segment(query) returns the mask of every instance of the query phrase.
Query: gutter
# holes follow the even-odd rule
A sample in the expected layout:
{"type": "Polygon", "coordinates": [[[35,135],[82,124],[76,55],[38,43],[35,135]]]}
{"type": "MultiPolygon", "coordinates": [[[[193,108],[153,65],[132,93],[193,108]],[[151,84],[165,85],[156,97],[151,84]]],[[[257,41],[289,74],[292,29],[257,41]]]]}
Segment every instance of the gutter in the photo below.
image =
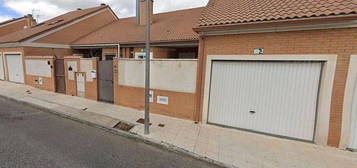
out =
{"type": "MultiPolygon", "coordinates": [[[[142,47],[146,44],[143,42],[134,42],[132,43],[117,43],[91,44],[83,44],[71,45],[71,48],[76,49],[97,48],[101,48],[118,47],[116,46],[125,47],[142,47]]],[[[198,46],[199,42],[198,41],[200,40],[188,40],[184,41],[161,41],[151,42],[151,45],[154,46],[161,46],[163,47],[168,46],[166,47],[173,46],[171,47],[178,46],[198,46]]]]}
{"type": "MultiPolygon", "coordinates": [[[[326,16],[322,17],[304,18],[285,20],[277,20],[267,21],[255,22],[239,23],[235,24],[217,25],[213,25],[198,27],[193,28],[194,31],[198,33],[203,32],[215,32],[231,30],[236,30],[241,29],[239,30],[254,29],[256,30],[269,28],[290,27],[297,27],[301,26],[301,27],[305,26],[306,28],[304,29],[308,30],[307,24],[308,25],[313,25],[326,24],[330,24],[348,22],[352,22],[356,20],[357,18],[357,14],[352,14],[354,15],[326,16]]],[[[280,30],[275,30],[278,31],[280,30]]]]}

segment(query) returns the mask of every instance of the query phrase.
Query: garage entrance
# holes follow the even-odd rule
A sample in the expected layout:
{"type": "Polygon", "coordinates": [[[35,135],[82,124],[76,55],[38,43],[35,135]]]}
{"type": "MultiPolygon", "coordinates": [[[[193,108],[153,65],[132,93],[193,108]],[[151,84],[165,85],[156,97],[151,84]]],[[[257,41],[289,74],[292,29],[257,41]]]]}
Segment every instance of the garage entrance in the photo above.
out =
{"type": "Polygon", "coordinates": [[[295,61],[291,62],[283,61],[212,61],[208,116],[208,123],[251,131],[266,134],[307,141],[314,141],[317,110],[317,105],[322,67],[323,63],[319,62],[295,61]]]}
{"type": "Polygon", "coordinates": [[[22,58],[20,54],[5,54],[7,65],[8,69],[7,67],[8,77],[10,82],[20,83],[24,83],[24,75],[23,66],[23,62],[22,58]]]}
{"type": "Polygon", "coordinates": [[[102,101],[110,103],[113,103],[114,101],[114,96],[113,77],[113,60],[106,60],[104,61],[99,61],[98,64],[98,74],[99,92],[99,100],[102,101]]]}
{"type": "MultiPolygon", "coordinates": [[[[349,143],[349,147],[347,147],[353,150],[353,151],[357,151],[357,82],[355,82],[354,93],[354,95],[352,101],[352,110],[351,123],[350,136],[349,143]]],[[[354,79],[357,79],[357,75],[356,78],[354,79]]]]}
{"type": "Polygon", "coordinates": [[[0,54],[0,80],[5,80],[4,63],[3,58],[3,57],[1,53],[0,54]]]}

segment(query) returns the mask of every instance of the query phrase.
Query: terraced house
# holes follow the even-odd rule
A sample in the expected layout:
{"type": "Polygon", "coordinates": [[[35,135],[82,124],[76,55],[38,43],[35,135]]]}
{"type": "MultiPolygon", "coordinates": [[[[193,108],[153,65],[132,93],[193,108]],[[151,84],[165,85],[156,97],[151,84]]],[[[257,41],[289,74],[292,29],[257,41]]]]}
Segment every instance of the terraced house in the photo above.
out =
{"type": "MultiPolygon", "coordinates": [[[[152,16],[151,31],[151,72],[151,112],[193,121],[263,134],[341,148],[357,149],[357,92],[356,88],[357,70],[357,23],[357,3],[353,0],[334,0],[330,1],[310,0],[281,1],[275,0],[260,1],[240,0],[210,0],[206,7],[154,14],[150,11],[152,16]]],[[[80,9],[0,38],[5,80],[23,83],[48,90],[143,110],[144,106],[144,32],[146,16],[145,6],[146,0],[140,0],[137,4],[137,16],[128,18],[117,18],[107,5],[88,9],[80,9]]]]}
{"type": "Polygon", "coordinates": [[[0,49],[1,59],[4,63],[0,65],[0,69],[4,69],[3,74],[5,80],[18,83],[24,83],[32,86],[51,91],[65,92],[64,76],[61,73],[61,63],[63,66],[63,60],[60,59],[67,55],[72,55],[72,50],[70,47],[70,43],[83,36],[116,20],[117,20],[117,17],[108,6],[103,4],[103,5],[97,7],[86,9],[79,9],[51,19],[47,21],[34,25],[29,26],[21,30],[10,33],[0,37],[0,49]],[[58,77],[57,84],[55,79],[56,75],[58,77]],[[58,67],[54,65],[58,63],[58,67]]]}
{"type": "MultiPolygon", "coordinates": [[[[77,95],[81,95],[80,92],[84,92],[83,96],[96,100],[104,101],[143,110],[144,106],[144,59],[144,46],[145,20],[146,16],[145,5],[146,1],[140,1],[138,8],[139,14],[135,17],[125,18],[121,19],[90,34],[72,43],[72,47],[75,53],[83,55],[77,58],[78,62],[76,64],[81,64],[80,68],[91,63],[83,63],[92,58],[96,59],[97,68],[85,68],[82,70],[87,72],[86,83],[80,87],[75,87],[74,78],[69,79],[68,83],[72,85],[73,90],[68,90],[68,94],[77,95]],[[90,70],[98,74],[97,78],[92,79],[90,75],[90,70]],[[84,88],[82,91],[78,90],[84,88]]],[[[191,29],[197,24],[203,8],[190,9],[156,14],[152,14],[151,48],[152,66],[152,92],[154,96],[151,107],[153,112],[176,117],[194,120],[196,115],[195,107],[197,62],[198,46],[198,34],[191,29]],[[162,102],[158,99],[162,98],[162,102]]],[[[71,58],[67,66],[71,66],[76,63],[71,58]]]]}
{"type": "Polygon", "coordinates": [[[199,97],[202,122],[220,125],[272,135],[312,142],[319,144],[345,148],[357,148],[357,117],[356,100],[357,92],[354,93],[356,82],[355,62],[357,50],[357,33],[356,22],[357,2],[352,0],[335,0],[331,1],[309,0],[282,1],[272,0],[265,1],[233,0],[211,0],[203,11],[199,23],[194,29],[200,34],[199,71],[199,77],[198,84],[200,88],[199,97]]]}

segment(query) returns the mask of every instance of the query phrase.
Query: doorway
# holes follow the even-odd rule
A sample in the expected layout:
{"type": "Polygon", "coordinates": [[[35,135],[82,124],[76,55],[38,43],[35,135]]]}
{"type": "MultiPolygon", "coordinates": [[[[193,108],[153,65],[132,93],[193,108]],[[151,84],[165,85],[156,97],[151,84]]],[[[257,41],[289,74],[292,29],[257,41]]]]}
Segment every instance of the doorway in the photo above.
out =
{"type": "Polygon", "coordinates": [[[114,97],[113,70],[113,60],[107,60],[103,61],[99,61],[98,64],[98,74],[99,92],[99,101],[107,102],[110,103],[114,103],[114,97]]]}

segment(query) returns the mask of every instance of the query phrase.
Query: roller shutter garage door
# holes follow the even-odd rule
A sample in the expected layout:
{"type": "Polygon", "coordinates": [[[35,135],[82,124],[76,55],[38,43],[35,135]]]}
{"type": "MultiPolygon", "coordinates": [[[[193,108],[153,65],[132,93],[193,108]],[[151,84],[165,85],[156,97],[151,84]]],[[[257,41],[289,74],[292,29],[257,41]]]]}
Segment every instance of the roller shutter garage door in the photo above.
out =
{"type": "Polygon", "coordinates": [[[4,68],[3,57],[1,53],[0,56],[0,80],[5,80],[5,75],[4,68]]]}
{"type": "Polygon", "coordinates": [[[20,54],[6,54],[5,56],[6,58],[8,74],[8,78],[10,82],[23,83],[24,83],[24,78],[23,63],[22,58],[20,54]]]}
{"type": "Polygon", "coordinates": [[[313,141],[315,129],[318,94],[319,91],[322,62],[298,62],[242,61],[213,61],[212,64],[208,116],[208,123],[231,127],[267,134],[308,141],[313,141]]]}

